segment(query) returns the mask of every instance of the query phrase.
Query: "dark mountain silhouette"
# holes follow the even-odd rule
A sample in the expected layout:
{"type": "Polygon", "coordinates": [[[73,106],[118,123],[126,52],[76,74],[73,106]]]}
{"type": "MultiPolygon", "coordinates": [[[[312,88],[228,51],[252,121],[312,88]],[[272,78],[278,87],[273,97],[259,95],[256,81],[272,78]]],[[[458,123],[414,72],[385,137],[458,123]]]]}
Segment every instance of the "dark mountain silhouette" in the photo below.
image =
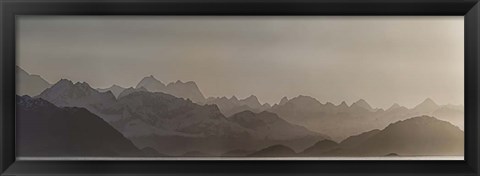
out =
{"type": "Polygon", "coordinates": [[[253,95],[250,96],[244,99],[237,99],[237,97],[233,96],[230,99],[225,97],[210,97],[206,100],[206,104],[214,104],[218,106],[222,113],[226,116],[230,116],[236,113],[237,113],[248,110],[249,111],[256,112],[256,113],[264,111],[272,107],[267,103],[266,103],[262,105],[259,101],[257,97],[253,95]]]}
{"type": "Polygon", "coordinates": [[[111,86],[111,87],[103,89],[99,88],[98,87],[97,91],[102,92],[106,92],[110,91],[112,92],[114,96],[118,98],[118,96],[119,96],[121,92],[123,92],[126,88],[119,86],[114,84],[114,85],[111,86]]]}
{"type": "Polygon", "coordinates": [[[16,96],[16,103],[17,133],[18,155],[21,156],[84,156],[143,156],[142,152],[135,147],[131,142],[100,118],[83,108],[60,108],[42,99],[35,98],[31,98],[27,96],[16,96]]]}
{"type": "Polygon", "coordinates": [[[43,91],[51,86],[51,84],[38,75],[35,75],[27,73],[26,71],[21,68],[17,66],[16,67],[16,94],[20,95],[24,95],[35,96],[39,94],[43,91]]]}
{"type": "Polygon", "coordinates": [[[143,87],[149,91],[152,92],[161,92],[175,96],[181,98],[189,99],[194,102],[197,103],[203,104],[205,102],[205,98],[198,87],[195,82],[191,81],[185,82],[180,81],[172,82],[167,85],[166,85],[152,76],[151,76],[143,78],[136,86],[137,89],[143,87]]]}
{"type": "Polygon", "coordinates": [[[322,140],[316,143],[312,146],[306,149],[302,152],[301,151],[300,155],[305,156],[317,156],[321,155],[326,152],[328,152],[335,149],[339,147],[339,144],[333,141],[329,140],[322,140]]]}
{"type": "MultiPolygon", "coordinates": [[[[463,156],[464,152],[464,132],[457,127],[445,121],[439,120],[433,117],[425,116],[420,116],[397,122],[391,124],[382,130],[374,130],[354,136],[348,138],[340,143],[339,147],[335,150],[327,151],[318,155],[322,156],[384,156],[393,153],[404,156],[463,156]]],[[[310,148],[304,151],[314,150],[310,148]]]]}
{"type": "Polygon", "coordinates": [[[340,144],[343,148],[352,149],[356,148],[360,144],[361,144],[373,136],[379,133],[381,131],[377,129],[376,129],[357,135],[351,136],[341,142],[340,144]]]}
{"type": "Polygon", "coordinates": [[[294,156],[296,155],[295,151],[290,148],[283,145],[275,145],[263,149],[253,153],[247,156],[254,157],[289,157],[294,156]]]}
{"type": "Polygon", "coordinates": [[[420,116],[391,124],[377,134],[372,136],[362,143],[358,145],[358,149],[362,154],[383,155],[390,153],[396,153],[400,155],[435,155],[439,156],[448,155],[464,155],[464,132],[457,127],[445,121],[439,120],[433,117],[425,116],[420,116]]]}

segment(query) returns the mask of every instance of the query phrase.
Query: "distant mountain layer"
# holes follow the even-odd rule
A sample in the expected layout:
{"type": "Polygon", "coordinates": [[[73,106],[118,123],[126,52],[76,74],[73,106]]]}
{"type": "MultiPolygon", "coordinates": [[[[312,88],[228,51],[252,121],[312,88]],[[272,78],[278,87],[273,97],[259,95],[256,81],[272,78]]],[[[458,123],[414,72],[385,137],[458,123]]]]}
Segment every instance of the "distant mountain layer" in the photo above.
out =
{"type": "Polygon", "coordinates": [[[50,157],[61,156],[77,157],[84,156],[143,156],[143,153],[135,147],[133,143],[118,132],[105,121],[83,108],[60,108],[44,100],[31,98],[27,96],[16,96],[17,124],[18,156],[46,156],[50,157]]]}
{"type": "Polygon", "coordinates": [[[16,85],[17,87],[16,94],[20,95],[24,95],[35,96],[39,94],[43,91],[51,86],[52,85],[38,75],[32,75],[28,73],[21,68],[17,66],[16,67],[16,85]]]}
{"type": "Polygon", "coordinates": [[[118,97],[126,88],[116,85],[112,85],[111,87],[103,89],[99,88],[98,87],[97,91],[102,92],[106,92],[110,91],[112,92],[114,96],[118,98],[118,97]]]}
{"type": "Polygon", "coordinates": [[[73,83],[67,80],[61,80],[38,96],[61,107],[84,107],[104,119],[130,139],[140,148],[150,147],[162,153],[169,155],[177,155],[200,149],[206,153],[220,154],[231,150],[240,149],[252,150],[274,144],[284,144],[299,150],[310,145],[314,142],[328,137],[312,131],[300,126],[292,124],[280,118],[275,114],[267,112],[255,113],[248,111],[226,118],[220,111],[216,105],[199,105],[187,99],[180,98],[160,92],[136,91],[143,88],[124,90],[125,96],[120,96],[116,100],[111,92],[100,93],[85,83],[73,83]],[[170,143],[158,142],[167,140],[176,142],[170,143]]]}
{"type": "Polygon", "coordinates": [[[233,96],[230,98],[222,97],[218,98],[211,97],[206,100],[205,104],[213,104],[217,105],[222,113],[226,116],[230,116],[237,113],[248,110],[248,111],[257,112],[262,112],[272,107],[267,103],[261,105],[257,97],[253,95],[252,95],[248,97],[240,100],[233,96]]]}
{"type": "Polygon", "coordinates": [[[139,92],[143,91],[144,92],[148,92],[148,90],[147,90],[143,87],[138,88],[134,88],[130,87],[130,88],[125,89],[116,97],[119,99],[128,95],[135,92],[139,92]]]}
{"type": "Polygon", "coordinates": [[[342,140],[352,135],[373,129],[378,129],[386,127],[390,123],[416,116],[427,115],[436,117],[442,120],[446,120],[463,129],[464,123],[463,112],[463,108],[448,106],[442,106],[438,105],[430,99],[427,99],[416,107],[411,109],[395,104],[386,110],[380,109],[374,109],[364,100],[360,100],[349,106],[344,102],[338,105],[333,104],[328,102],[324,104],[313,98],[308,96],[299,96],[289,100],[284,97],[280,103],[275,105],[271,108],[266,110],[277,114],[282,118],[292,123],[304,126],[311,130],[330,136],[337,141],[342,140]]]}
{"type": "Polygon", "coordinates": [[[295,152],[287,146],[277,145],[271,146],[249,154],[243,156],[271,157],[286,156],[308,157],[341,156],[349,157],[358,156],[362,157],[371,156],[464,156],[464,132],[457,127],[445,121],[439,120],[433,117],[423,116],[419,116],[394,123],[382,130],[374,130],[350,137],[340,143],[325,139],[319,141],[311,146],[300,152],[295,152]]]}
{"type": "Polygon", "coordinates": [[[204,96],[199,89],[195,82],[191,81],[185,82],[180,81],[172,82],[166,85],[152,76],[151,76],[143,78],[140,82],[139,82],[135,88],[139,88],[143,87],[149,91],[152,92],[161,92],[175,96],[181,98],[189,99],[194,102],[202,104],[206,101],[204,96]]]}

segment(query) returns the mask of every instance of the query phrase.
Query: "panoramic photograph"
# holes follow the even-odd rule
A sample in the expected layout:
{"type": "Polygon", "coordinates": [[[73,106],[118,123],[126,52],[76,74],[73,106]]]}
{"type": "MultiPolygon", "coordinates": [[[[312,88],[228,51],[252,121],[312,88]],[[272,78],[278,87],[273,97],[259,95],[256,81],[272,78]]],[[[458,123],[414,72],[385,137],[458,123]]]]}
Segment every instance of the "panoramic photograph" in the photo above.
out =
{"type": "Polygon", "coordinates": [[[21,16],[17,18],[16,55],[16,152],[20,159],[114,159],[123,158],[154,159],[232,159],[236,160],[261,159],[335,160],[364,159],[407,160],[464,160],[464,16],[383,17],[289,16],[276,17],[148,16],[21,16]]]}

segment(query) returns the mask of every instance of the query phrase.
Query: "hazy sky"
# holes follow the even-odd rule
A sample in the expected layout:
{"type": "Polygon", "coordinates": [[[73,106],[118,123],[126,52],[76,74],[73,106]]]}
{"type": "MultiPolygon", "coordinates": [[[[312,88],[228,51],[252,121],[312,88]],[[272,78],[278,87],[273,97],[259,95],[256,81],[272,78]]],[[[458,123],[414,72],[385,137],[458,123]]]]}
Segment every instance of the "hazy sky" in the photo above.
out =
{"type": "Polygon", "coordinates": [[[69,17],[49,16],[37,17],[21,16],[18,21],[18,39],[17,64],[28,72],[40,75],[52,84],[62,78],[87,82],[93,87],[108,87],[114,84],[126,87],[134,86],[145,76],[153,75],[164,83],[180,80],[187,81],[195,81],[205,96],[230,96],[235,95],[240,98],[253,94],[262,102],[276,103],[284,96],[290,98],[300,95],[309,95],[324,103],[328,101],[337,104],[344,100],[350,103],[362,98],[375,107],[388,107],[395,102],[410,108],[429,97],[440,104],[463,104],[464,96],[464,70],[463,17],[104,17],[69,17]]]}

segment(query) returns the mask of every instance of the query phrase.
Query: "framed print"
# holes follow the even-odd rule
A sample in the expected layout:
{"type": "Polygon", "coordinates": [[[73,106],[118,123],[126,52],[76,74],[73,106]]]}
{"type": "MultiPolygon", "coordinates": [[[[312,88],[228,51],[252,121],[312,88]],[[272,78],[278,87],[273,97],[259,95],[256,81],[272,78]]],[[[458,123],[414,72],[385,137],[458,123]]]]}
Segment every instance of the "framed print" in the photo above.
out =
{"type": "Polygon", "coordinates": [[[234,175],[239,174],[306,175],[478,175],[478,41],[478,1],[312,1],[247,1],[243,2],[197,1],[19,1],[2,1],[1,134],[1,170],[3,175],[44,174],[123,174],[234,175]]]}

